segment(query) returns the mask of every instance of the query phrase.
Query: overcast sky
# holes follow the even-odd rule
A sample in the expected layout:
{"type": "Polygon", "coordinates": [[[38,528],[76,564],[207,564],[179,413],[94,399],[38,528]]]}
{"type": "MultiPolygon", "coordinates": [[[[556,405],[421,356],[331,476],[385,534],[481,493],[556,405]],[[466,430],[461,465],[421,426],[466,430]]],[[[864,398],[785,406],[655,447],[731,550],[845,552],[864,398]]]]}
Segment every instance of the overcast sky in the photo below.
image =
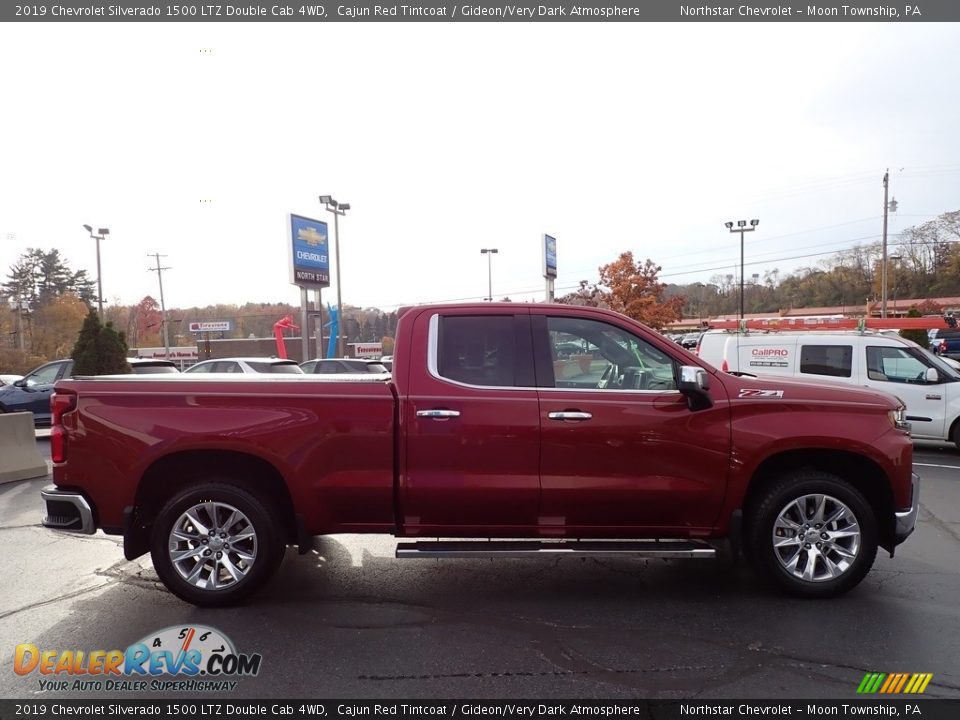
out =
{"type": "Polygon", "coordinates": [[[728,234],[723,221],[760,218],[746,245],[747,277],[777,266],[782,273],[815,263],[829,252],[880,238],[885,167],[900,209],[891,219],[891,233],[960,206],[960,26],[923,24],[569,24],[46,24],[0,25],[0,267],[4,272],[27,247],[59,248],[72,266],[96,276],[95,247],[82,224],[111,228],[101,247],[105,298],[129,305],[158,290],[147,253],[164,252],[167,307],[255,301],[299,301],[299,291],[289,283],[287,212],[329,221],[316,196],[328,193],[353,208],[340,223],[344,303],[385,307],[435,300],[480,299],[487,294],[487,262],[479,249],[493,246],[493,293],[518,300],[543,297],[540,238],[545,231],[558,238],[558,295],[626,250],[661,263],[663,280],[685,283],[736,272],[740,237],[728,234]]]}

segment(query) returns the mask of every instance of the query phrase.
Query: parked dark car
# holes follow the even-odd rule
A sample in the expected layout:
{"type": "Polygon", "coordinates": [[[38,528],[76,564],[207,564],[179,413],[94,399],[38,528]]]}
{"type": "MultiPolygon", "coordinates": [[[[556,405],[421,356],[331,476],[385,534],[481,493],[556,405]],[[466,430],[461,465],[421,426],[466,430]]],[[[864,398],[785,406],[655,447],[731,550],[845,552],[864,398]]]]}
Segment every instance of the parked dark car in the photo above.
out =
{"type": "MultiPolygon", "coordinates": [[[[36,368],[20,379],[11,384],[0,387],[0,412],[20,412],[29,411],[34,414],[34,422],[36,426],[49,426],[51,421],[49,400],[55,381],[72,377],[73,360],[66,359],[47,363],[36,368]]],[[[135,374],[178,373],[177,367],[171,360],[128,358],[128,362],[135,374]]]]}

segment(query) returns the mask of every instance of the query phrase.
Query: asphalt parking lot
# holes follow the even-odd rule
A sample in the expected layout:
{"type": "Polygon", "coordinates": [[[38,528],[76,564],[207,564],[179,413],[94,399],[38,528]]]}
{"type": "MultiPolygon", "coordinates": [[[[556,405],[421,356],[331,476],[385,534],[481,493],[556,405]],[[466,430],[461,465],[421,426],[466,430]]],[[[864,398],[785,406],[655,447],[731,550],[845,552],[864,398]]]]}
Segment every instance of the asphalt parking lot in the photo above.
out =
{"type": "Polygon", "coordinates": [[[198,610],[164,591],[146,558],[126,563],[117,537],[61,535],[39,527],[41,479],[0,486],[0,531],[4,588],[0,598],[0,698],[75,697],[77,693],[40,692],[36,675],[22,678],[12,671],[14,646],[30,641],[42,649],[119,649],[166,626],[200,624],[219,628],[242,650],[264,655],[260,675],[242,679],[231,697],[486,698],[851,698],[866,672],[931,672],[926,697],[960,697],[960,453],[948,446],[926,445],[914,457],[923,481],[920,526],[893,559],[881,555],[867,579],[849,595],[828,601],[800,601],[779,595],[757,580],[750,570],[723,559],[714,561],[560,560],[395,560],[393,539],[350,535],[318,539],[313,552],[301,557],[291,550],[273,583],[245,606],[221,610],[198,610]]]}

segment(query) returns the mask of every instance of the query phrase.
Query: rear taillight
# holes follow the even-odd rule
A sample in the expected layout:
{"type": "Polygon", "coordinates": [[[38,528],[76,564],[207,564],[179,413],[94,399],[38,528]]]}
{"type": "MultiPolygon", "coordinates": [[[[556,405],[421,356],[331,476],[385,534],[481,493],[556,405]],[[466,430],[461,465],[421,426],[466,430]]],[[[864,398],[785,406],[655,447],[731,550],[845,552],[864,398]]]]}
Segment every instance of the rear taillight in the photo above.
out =
{"type": "Polygon", "coordinates": [[[938,346],[938,352],[941,354],[945,353],[947,349],[947,344],[946,340],[940,340],[938,346]]]}
{"type": "Polygon", "coordinates": [[[77,396],[72,393],[55,392],[51,396],[50,402],[51,412],[51,459],[53,463],[62,463],[66,461],[67,447],[67,439],[63,424],[63,416],[77,407],[77,396]]]}

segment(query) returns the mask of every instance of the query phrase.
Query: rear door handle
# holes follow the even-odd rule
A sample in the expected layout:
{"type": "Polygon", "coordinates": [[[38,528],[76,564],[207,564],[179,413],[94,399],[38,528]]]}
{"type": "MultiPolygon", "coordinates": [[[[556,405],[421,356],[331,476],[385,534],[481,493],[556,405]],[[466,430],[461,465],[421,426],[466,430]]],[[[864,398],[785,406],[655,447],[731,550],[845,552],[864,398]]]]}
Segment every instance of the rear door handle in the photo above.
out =
{"type": "Polygon", "coordinates": [[[580,422],[592,419],[592,414],[588,412],[574,411],[561,411],[557,412],[552,412],[548,413],[548,418],[552,420],[569,421],[575,421],[580,422]]]}
{"type": "Polygon", "coordinates": [[[439,409],[432,409],[430,410],[421,410],[416,412],[416,417],[421,417],[435,419],[443,419],[459,417],[461,412],[455,410],[439,409]]]}

